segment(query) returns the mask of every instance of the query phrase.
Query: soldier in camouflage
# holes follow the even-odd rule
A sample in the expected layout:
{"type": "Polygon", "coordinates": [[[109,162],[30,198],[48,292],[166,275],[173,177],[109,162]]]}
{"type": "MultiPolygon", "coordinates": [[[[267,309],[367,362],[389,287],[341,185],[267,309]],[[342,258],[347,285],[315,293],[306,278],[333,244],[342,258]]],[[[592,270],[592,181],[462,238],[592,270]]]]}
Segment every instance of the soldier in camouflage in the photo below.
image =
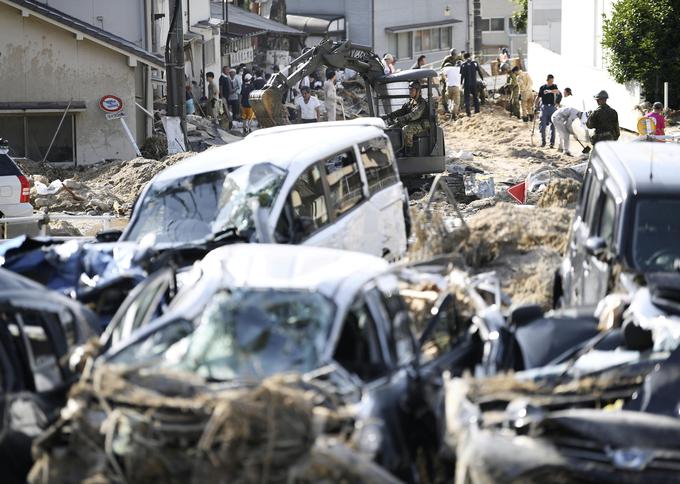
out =
{"type": "Polygon", "coordinates": [[[619,140],[620,132],[617,112],[607,104],[608,93],[603,90],[593,97],[597,100],[598,108],[589,115],[586,126],[591,129],[595,129],[595,134],[590,138],[593,145],[601,141],[619,140]]]}
{"type": "Polygon", "coordinates": [[[521,117],[520,110],[520,95],[521,89],[518,80],[518,76],[520,69],[518,66],[514,66],[507,78],[507,84],[510,90],[510,104],[509,109],[511,116],[521,117]]]}
{"type": "Polygon", "coordinates": [[[383,119],[390,121],[394,121],[394,126],[403,128],[404,145],[407,151],[411,151],[413,147],[414,138],[420,134],[427,133],[429,129],[429,122],[428,103],[421,97],[421,84],[417,81],[412,81],[409,85],[409,91],[410,99],[399,109],[383,117],[383,119]]]}

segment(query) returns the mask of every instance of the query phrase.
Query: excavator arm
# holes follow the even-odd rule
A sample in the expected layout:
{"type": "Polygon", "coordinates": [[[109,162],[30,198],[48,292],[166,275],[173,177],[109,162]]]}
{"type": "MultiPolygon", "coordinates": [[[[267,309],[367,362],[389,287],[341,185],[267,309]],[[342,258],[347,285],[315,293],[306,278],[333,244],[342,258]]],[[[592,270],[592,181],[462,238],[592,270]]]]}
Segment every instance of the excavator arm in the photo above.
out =
{"type": "Polygon", "coordinates": [[[372,86],[375,80],[384,75],[383,66],[378,56],[368,47],[353,45],[350,41],[338,42],[327,40],[312,48],[293,61],[289,67],[287,76],[280,72],[271,77],[263,89],[254,91],[250,95],[250,103],[256,115],[259,125],[263,128],[289,124],[288,114],[284,102],[284,95],[301,80],[321,66],[337,68],[349,68],[359,73],[367,84],[372,86]]]}

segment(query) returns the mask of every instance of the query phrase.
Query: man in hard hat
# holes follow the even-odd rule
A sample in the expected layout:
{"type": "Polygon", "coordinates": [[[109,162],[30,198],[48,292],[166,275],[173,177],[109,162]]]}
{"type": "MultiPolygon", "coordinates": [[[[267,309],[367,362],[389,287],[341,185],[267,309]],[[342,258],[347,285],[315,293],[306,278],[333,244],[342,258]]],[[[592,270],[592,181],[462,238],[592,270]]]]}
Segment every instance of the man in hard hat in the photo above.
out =
{"type": "Polygon", "coordinates": [[[620,132],[617,112],[607,104],[608,93],[603,90],[594,96],[599,107],[589,115],[586,126],[591,129],[595,129],[595,134],[590,138],[593,145],[601,141],[619,140],[620,132]]]}
{"type": "Polygon", "coordinates": [[[421,95],[421,84],[417,81],[412,81],[409,85],[409,95],[410,99],[398,110],[384,116],[383,119],[394,122],[393,127],[403,127],[404,146],[407,153],[412,151],[414,138],[418,135],[427,132],[429,128],[428,109],[428,105],[421,95]]]}
{"type": "Polygon", "coordinates": [[[463,58],[458,52],[457,49],[453,48],[450,51],[448,56],[444,58],[442,62],[441,67],[442,68],[449,66],[454,66],[458,60],[462,62],[463,58]]]}

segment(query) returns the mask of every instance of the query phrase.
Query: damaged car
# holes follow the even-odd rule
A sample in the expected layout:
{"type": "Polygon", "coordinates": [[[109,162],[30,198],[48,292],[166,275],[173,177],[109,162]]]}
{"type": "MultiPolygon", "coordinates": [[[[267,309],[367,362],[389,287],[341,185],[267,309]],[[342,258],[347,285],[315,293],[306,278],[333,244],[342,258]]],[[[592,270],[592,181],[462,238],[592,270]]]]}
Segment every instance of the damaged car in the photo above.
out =
{"type": "Polygon", "coordinates": [[[642,143],[624,144],[612,142],[599,143],[592,154],[580,195],[575,219],[572,225],[566,255],[557,273],[554,288],[554,305],[566,307],[596,304],[606,295],[614,291],[631,292],[637,285],[634,281],[636,275],[657,272],[676,272],[680,266],[680,220],[676,215],[680,205],[680,177],[676,168],[680,145],[669,143],[642,143]]]}
{"type": "Polygon", "coordinates": [[[359,251],[390,258],[399,258],[405,253],[407,240],[408,199],[397,172],[396,160],[389,138],[383,133],[381,120],[364,119],[316,126],[293,126],[261,130],[242,141],[199,154],[161,172],[148,185],[136,203],[128,226],[120,237],[121,241],[148,242],[155,247],[234,241],[312,245],[359,251]]]}
{"type": "MultiPolygon", "coordinates": [[[[680,469],[680,433],[678,383],[680,379],[680,279],[677,274],[656,274],[647,276],[646,286],[627,298],[612,296],[602,301],[597,310],[599,330],[595,336],[569,350],[545,366],[515,373],[474,380],[454,378],[446,382],[447,441],[456,453],[456,483],[542,483],[546,482],[575,483],[654,483],[677,482],[680,469]]],[[[560,330],[555,330],[551,339],[560,338],[560,330]]]]}
{"type": "Polygon", "coordinates": [[[39,284],[4,269],[0,269],[0,384],[2,388],[0,400],[0,467],[3,483],[23,483],[32,464],[31,447],[33,440],[58,418],[60,408],[65,404],[67,391],[79,375],[69,363],[76,351],[97,335],[97,322],[94,314],[75,301],[47,289],[39,284]]]}
{"type": "MultiPolygon", "coordinates": [[[[121,432],[146,435],[118,456],[114,448],[114,469],[131,479],[136,473],[131,457],[146,454],[141,448],[151,429],[133,416],[156,411],[150,407],[171,405],[175,397],[210,398],[221,389],[248,388],[280,375],[299,374],[306,385],[324,388],[324,398],[314,408],[326,408],[333,417],[325,419],[324,434],[345,443],[364,459],[376,462],[400,479],[416,483],[431,473],[442,437],[443,401],[441,391],[443,369],[472,368],[478,347],[472,343],[463,320],[459,321],[442,277],[421,267],[398,276],[383,258],[331,249],[257,244],[237,244],[212,251],[206,258],[180,277],[169,269],[142,283],[116,316],[105,334],[107,352],[97,360],[94,371],[101,375],[119,375],[126,386],[133,385],[137,394],[155,396],[132,403],[114,392],[105,397],[104,411],[132,412],[125,426],[113,429],[110,438],[118,442],[121,432]],[[427,300],[418,318],[411,301],[427,300]],[[410,291],[403,288],[402,281],[409,281],[410,291]]],[[[42,443],[46,457],[75,437],[69,423],[42,443]]],[[[87,399],[77,412],[94,418],[103,410],[96,401],[87,399]]],[[[173,432],[182,432],[182,418],[164,415],[176,423],[173,432]]],[[[187,479],[193,471],[185,469],[179,473],[187,479]]],[[[152,435],[164,442],[169,435],[152,435]]]]}

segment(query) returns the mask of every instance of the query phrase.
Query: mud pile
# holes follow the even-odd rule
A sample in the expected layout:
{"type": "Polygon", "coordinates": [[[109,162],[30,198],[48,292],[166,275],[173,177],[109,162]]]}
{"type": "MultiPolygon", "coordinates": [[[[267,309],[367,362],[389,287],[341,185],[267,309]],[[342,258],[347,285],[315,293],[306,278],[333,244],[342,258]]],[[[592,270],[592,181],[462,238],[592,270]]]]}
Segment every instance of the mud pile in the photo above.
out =
{"type": "Polygon", "coordinates": [[[552,299],[552,287],[554,273],[566,248],[569,229],[573,213],[571,209],[555,208],[538,208],[501,203],[470,216],[467,222],[470,230],[470,235],[458,249],[463,255],[468,266],[479,272],[495,270],[503,283],[503,289],[512,299],[514,304],[536,303],[548,307],[552,299]]]}
{"type": "Polygon", "coordinates": [[[95,370],[91,378],[76,385],[60,422],[36,444],[37,459],[28,481],[34,483],[108,482],[221,483],[286,483],[291,467],[308,456],[316,438],[313,422],[313,401],[291,376],[272,377],[251,388],[212,390],[196,375],[177,372],[130,372],[108,365],[95,370]]]}
{"type": "Polygon", "coordinates": [[[572,207],[576,205],[582,184],[576,180],[567,178],[567,179],[552,180],[539,195],[536,205],[543,208],[554,207],[561,207],[565,208],[572,207]]]}
{"type": "Polygon", "coordinates": [[[158,172],[195,153],[189,152],[165,157],[160,161],[142,158],[136,158],[131,160],[106,162],[73,170],[52,168],[48,165],[32,162],[22,162],[22,168],[31,180],[31,202],[35,208],[51,212],[62,212],[85,213],[89,215],[111,214],[122,215],[129,215],[132,205],[143,188],[158,172]]]}

